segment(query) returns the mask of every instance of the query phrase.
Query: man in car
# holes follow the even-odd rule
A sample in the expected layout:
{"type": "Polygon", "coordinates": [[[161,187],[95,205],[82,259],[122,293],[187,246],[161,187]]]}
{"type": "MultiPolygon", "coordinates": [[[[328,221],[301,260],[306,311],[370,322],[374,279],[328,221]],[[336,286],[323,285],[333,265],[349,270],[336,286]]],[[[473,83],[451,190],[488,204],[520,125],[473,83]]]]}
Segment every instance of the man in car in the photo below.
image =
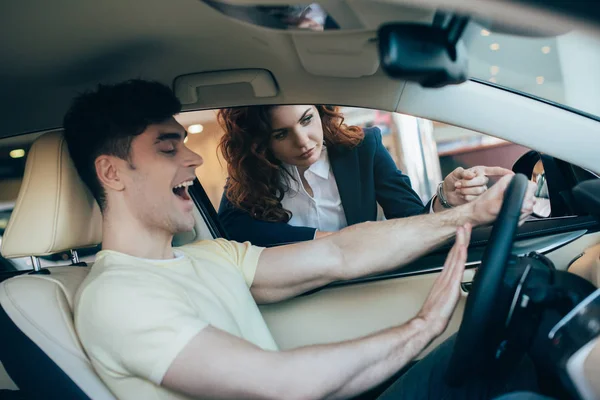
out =
{"type": "MultiPolygon", "coordinates": [[[[76,298],[75,319],[78,335],[98,374],[117,397],[126,399],[173,398],[348,398],[366,391],[385,381],[416,357],[430,342],[444,332],[458,300],[471,227],[493,222],[501,207],[503,193],[511,178],[506,176],[474,202],[440,213],[352,226],[323,239],[267,249],[221,239],[200,242],[177,248],[171,246],[173,235],[194,228],[193,202],[187,192],[203,159],[184,145],[185,129],[172,118],[181,111],[181,105],[170,89],[158,83],[137,80],[99,88],[76,99],[64,119],[65,137],[76,168],[98,202],[103,214],[103,248],[76,298]],[[256,304],[283,301],[334,281],[351,279],[392,270],[413,260],[453,237],[457,233],[456,242],[419,313],[406,323],[358,339],[280,352],[256,304]]],[[[442,382],[453,341],[448,341],[419,363],[383,396],[398,398],[487,398],[510,390],[527,389],[527,379],[499,382],[472,381],[464,388],[449,388],[442,382]]],[[[531,214],[535,187],[532,183],[524,203],[522,219],[531,214]]]]}

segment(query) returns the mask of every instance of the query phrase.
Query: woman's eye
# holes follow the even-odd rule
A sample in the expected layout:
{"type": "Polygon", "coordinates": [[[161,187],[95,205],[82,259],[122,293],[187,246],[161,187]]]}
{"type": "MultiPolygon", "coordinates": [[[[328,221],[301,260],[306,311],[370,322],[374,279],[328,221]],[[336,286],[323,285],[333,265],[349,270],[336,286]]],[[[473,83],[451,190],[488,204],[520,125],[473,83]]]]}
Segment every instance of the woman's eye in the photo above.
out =
{"type": "Polygon", "coordinates": [[[305,126],[309,125],[312,120],[313,116],[311,115],[309,115],[302,119],[301,123],[304,127],[305,126]]]}
{"type": "Polygon", "coordinates": [[[281,140],[285,138],[286,134],[285,132],[281,132],[276,134],[272,137],[277,140],[281,140]]]}

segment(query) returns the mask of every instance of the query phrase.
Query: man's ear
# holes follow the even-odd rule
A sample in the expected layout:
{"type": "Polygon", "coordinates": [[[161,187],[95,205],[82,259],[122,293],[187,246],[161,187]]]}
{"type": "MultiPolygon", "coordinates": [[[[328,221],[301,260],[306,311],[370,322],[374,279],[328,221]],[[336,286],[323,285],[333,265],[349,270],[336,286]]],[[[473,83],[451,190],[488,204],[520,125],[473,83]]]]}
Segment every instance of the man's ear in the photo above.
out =
{"type": "Polygon", "coordinates": [[[125,185],[120,176],[119,161],[117,157],[105,155],[102,155],[96,158],[95,163],[96,173],[102,185],[107,188],[117,191],[121,191],[125,189],[125,185]]]}

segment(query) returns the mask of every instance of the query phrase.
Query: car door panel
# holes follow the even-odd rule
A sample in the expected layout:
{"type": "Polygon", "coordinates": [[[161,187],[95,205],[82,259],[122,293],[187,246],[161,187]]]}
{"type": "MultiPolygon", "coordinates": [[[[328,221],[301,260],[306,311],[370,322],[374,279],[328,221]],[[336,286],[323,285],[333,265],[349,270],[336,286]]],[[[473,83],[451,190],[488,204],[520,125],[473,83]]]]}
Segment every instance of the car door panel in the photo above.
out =
{"type": "MultiPolygon", "coordinates": [[[[261,306],[261,311],[276,341],[282,350],[307,345],[336,342],[360,337],[396,325],[404,323],[417,314],[427,295],[443,264],[445,256],[444,252],[436,252],[420,259],[408,266],[392,273],[348,282],[335,283],[319,290],[281,303],[261,306]]],[[[585,234],[580,230],[567,235],[563,233],[538,237],[535,242],[530,239],[517,241],[515,247],[531,250],[536,246],[540,247],[559,269],[566,269],[571,260],[593,244],[600,243],[600,232],[585,234]]],[[[445,333],[428,347],[421,355],[421,357],[443,340],[457,331],[462,317],[467,294],[463,289],[457,309],[445,333]]],[[[469,251],[468,267],[463,278],[463,282],[470,282],[478,265],[484,248],[479,245],[469,251]]]]}
{"type": "MultiPolygon", "coordinates": [[[[387,328],[404,323],[416,315],[424,301],[428,292],[439,273],[430,273],[395,279],[391,279],[346,286],[335,287],[305,296],[298,297],[281,303],[261,306],[261,311],[276,341],[281,349],[289,349],[307,345],[329,343],[356,338],[387,328]]],[[[457,330],[466,299],[466,293],[462,293],[457,312],[450,323],[445,335],[434,342],[433,346],[457,330]]],[[[465,281],[472,280],[473,270],[465,271],[465,281]]]]}

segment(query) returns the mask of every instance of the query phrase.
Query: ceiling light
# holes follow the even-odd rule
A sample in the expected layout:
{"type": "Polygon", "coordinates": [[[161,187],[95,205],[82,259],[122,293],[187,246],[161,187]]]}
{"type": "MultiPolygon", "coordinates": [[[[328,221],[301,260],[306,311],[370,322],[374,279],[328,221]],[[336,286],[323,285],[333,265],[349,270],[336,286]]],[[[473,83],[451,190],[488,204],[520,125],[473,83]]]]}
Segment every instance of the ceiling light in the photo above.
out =
{"type": "Polygon", "coordinates": [[[197,134],[202,132],[204,128],[203,129],[203,125],[199,124],[193,124],[188,127],[188,133],[193,134],[197,134]]]}
{"type": "Polygon", "coordinates": [[[489,36],[490,34],[490,32],[488,30],[484,29],[482,29],[481,32],[481,36],[489,36]]]}
{"type": "Polygon", "coordinates": [[[189,136],[187,136],[185,137],[183,143],[184,141],[184,144],[188,142],[189,138],[189,136]]]}
{"type": "Polygon", "coordinates": [[[537,78],[536,76],[536,81],[539,85],[543,84],[545,80],[543,76],[538,76],[537,78]]]}
{"type": "Polygon", "coordinates": [[[496,83],[497,83],[497,81],[495,77],[491,77],[489,80],[489,82],[496,83]]]}
{"type": "Polygon", "coordinates": [[[541,49],[542,53],[545,54],[549,54],[551,50],[551,47],[549,46],[543,46],[541,49]]]}
{"type": "Polygon", "coordinates": [[[490,49],[493,51],[495,51],[499,50],[500,46],[498,43],[493,43],[490,45],[490,49]]]}
{"type": "Polygon", "coordinates": [[[23,149],[17,149],[10,151],[10,153],[9,154],[11,158],[21,158],[25,156],[25,150],[23,149]]]}
{"type": "Polygon", "coordinates": [[[491,75],[497,75],[499,72],[499,67],[497,66],[492,66],[491,65],[490,70],[491,75]]]}

